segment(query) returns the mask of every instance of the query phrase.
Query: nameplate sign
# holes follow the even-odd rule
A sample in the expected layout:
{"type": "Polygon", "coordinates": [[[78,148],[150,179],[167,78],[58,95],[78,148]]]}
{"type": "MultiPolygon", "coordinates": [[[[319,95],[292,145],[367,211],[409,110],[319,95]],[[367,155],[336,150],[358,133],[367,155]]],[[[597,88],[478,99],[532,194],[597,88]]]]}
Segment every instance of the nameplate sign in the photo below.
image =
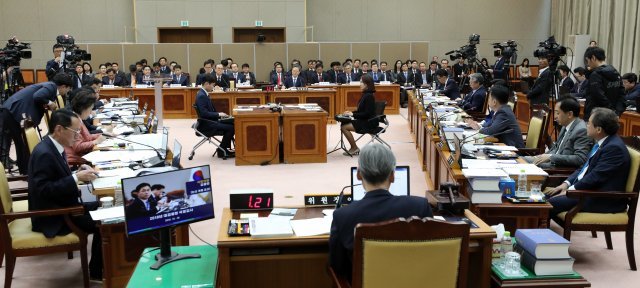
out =
{"type": "MultiPolygon", "coordinates": [[[[305,207],[314,207],[335,206],[337,203],[339,198],[339,194],[311,194],[307,195],[304,195],[305,207]]],[[[347,204],[351,203],[353,197],[349,194],[344,194],[343,197],[342,204],[347,204]]]]}
{"type": "Polygon", "coordinates": [[[145,84],[136,84],[135,88],[147,88],[149,87],[145,84]]]}
{"type": "Polygon", "coordinates": [[[107,89],[111,88],[115,88],[115,85],[110,85],[106,84],[101,87],[107,89]]]}
{"type": "Polygon", "coordinates": [[[170,87],[173,88],[179,88],[184,87],[180,84],[171,84],[170,87]]]}

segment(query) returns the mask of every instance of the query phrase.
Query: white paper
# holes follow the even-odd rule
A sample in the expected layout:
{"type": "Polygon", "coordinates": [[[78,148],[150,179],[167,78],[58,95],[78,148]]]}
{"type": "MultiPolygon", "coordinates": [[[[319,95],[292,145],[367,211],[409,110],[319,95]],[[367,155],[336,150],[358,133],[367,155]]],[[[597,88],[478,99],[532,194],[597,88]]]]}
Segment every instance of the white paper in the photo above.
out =
{"type": "Polygon", "coordinates": [[[296,235],[301,237],[308,236],[322,235],[329,234],[331,226],[332,218],[325,217],[323,218],[315,218],[299,220],[291,220],[290,223],[293,230],[296,235]]]}
{"type": "Polygon", "coordinates": [[[133,176],[139,172],[135,171],[128,167],[123,167],[125,168],[120,168],[108,170],[104,170],[98,171],[100,179],[101,178],[106,177],[110,177],[119,176],[123,178],[125,178],[133,176]]]}
{"type": "Polygon", "coordinates": [[[112,176],[110,177],[101,177],[97,178],[91,182],[95,189],[112,188],[117,186],[119,181],[124,177],[118,176],[112,176]]]}
{"type": "Polygon", "coordinates": [[[508,174],[503,171],[504,170],[498,169],[493,168],[495,169],[488,168],[490,169],[462,169],[462,172],[465,177],[470,178],[497,178],[508,177],[508,174]]]}
{"type": "Polygon", "coordinates": [[[92,211],[89,211],[90,215],[94,221],[98,221],[108,219],[119,218],[124,217],[124,206],[117,206],[115,207],[105,208],[92,211]]]}

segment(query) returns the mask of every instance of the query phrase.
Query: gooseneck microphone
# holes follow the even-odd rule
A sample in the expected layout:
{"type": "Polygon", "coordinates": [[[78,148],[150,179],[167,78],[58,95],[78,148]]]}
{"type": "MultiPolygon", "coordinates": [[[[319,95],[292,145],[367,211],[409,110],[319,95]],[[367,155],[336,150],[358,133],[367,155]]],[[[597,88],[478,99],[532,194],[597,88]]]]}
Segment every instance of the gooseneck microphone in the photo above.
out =
{"type": "Polygon", "coordinates": [[[146,167],[144,168],[157,167],[161,167],[165,166],[165,160],[162,155],[158,149],[150,145],[125,138],[109,135],[103,135],[109,138],[116,139],[143,146],[147,147],[156,152],[156,156],[151,158],[146,161],[147,162],[142,165],[146,167]]]}
{"type": "Polygon", "coordinates": [[[336,209],[340,208],[342,205],[342,204],[344,197],[344,192],[346,188],[350,188],[363,185],[361,183],[357,184],[344,186],[339,194],[338,199],[336,203],[336,209]]]}

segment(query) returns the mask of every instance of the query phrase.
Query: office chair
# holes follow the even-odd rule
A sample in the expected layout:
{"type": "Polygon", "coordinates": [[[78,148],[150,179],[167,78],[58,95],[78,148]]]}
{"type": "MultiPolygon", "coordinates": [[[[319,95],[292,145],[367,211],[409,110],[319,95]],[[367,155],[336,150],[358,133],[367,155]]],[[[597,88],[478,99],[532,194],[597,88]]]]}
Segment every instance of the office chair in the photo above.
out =
{"type": "Polygon", "coordinates": [[[358,224],[355,229],[353,256],[352,281],[350,285],[344,277],[338,276],[330,266],[329,273],[336,287],[365,287],[369,288],[386,287],[467,287],[467,279],[469,239],[470,228],[469,224],[461,222],[449,223],[427,218],[412,217],[408,219],[400,218],[378,223],[358,224]]]}
{"type": "Polygon", "coordinates": [[[225,149],[220,148],[221,143],[221,139],[216,138],[216,136],[223,136],[223,132],[218,130],[212,133],[206,134],[202,133],[198,128],[199,125],[207,121],[212,122],[217,122],[212,120],[201,118],[199,109],[195,103],[192,107],[195,109],[198,118],[196,122],[191,127],[194,131],[197,137],[198,135],[202,139],[193,147],[188,159],[192,160],[196,150],[205,143],[208,142],[216,147],[215,151],[212,157],[215,157],[218,151],[222,151],[223,155],[223,160],[226,160],[228,157],[227,153],[225,149]]]}
{"type": "Polygon", "coordinates": [[[380,137],[386,131],[390,124],[384,113],[386,105],[386,101],[375,101],[375,110],[376,116],[368,120],[373,121],[377,119],[379,124],[383,124],[383,126],[379,126],[372,129],[368,131],[364,131],[364,133],[356,139],[356,142],[366,135],[370,135],[372,137],[370,142],[377,141],[382,144],[386,145],[390,149],[392,149],[390,145],[380,137]]]}

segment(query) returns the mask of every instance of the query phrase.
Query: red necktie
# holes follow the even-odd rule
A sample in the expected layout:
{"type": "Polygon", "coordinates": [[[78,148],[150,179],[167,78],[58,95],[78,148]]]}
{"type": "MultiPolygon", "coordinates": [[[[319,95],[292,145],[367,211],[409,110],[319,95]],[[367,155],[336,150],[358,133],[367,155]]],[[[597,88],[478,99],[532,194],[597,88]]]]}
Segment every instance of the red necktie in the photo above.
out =
{"type": "Polygon", "coordinates": [[[319,82],[322,82],[323,81],[322,76],[322,74],[318,74],[318,75],[319,82]]]}
{"type": "Polygon", "coordinates": [[[276,84],[281,85],[281,75],[282,74],[278,73],[278,83],[276,84]]]}

